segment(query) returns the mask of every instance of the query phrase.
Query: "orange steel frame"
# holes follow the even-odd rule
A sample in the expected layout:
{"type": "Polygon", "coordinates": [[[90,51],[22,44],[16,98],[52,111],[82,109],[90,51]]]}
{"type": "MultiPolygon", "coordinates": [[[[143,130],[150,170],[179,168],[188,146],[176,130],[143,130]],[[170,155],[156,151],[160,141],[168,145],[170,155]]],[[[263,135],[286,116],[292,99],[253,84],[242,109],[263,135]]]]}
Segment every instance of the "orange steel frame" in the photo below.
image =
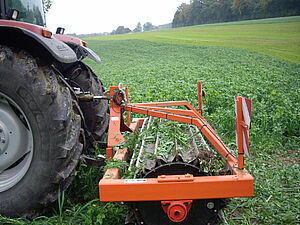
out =
{"type": "MultiPolygon", "coordinates": [[[[133,119],[132,122],[128,121],[127,126],[124,122],[123,111],[127,111],[127,117],[130,121],[130,112],[191,124],[197,126],[202,133],[226,160],[232,171],[232,175],[214,176],[194,176],[189,174],[183,175],[162,175],[157,178],[139,179],[120,179],[120,174],[117,168],[108,169],[99,183],[100,201],[153,201],[174,200],[197,199],[229,198],[234,197],[249,197],[253,196],[253,185],[254,179],[244,167],[243,156],[242,138],[238,138],[239,159],[237,159],[228,147],[222,142],[220,138],[212,128],[202,116],[202,98],[201,83],[198,81],[199,112],[195,109],[186,101],[161,102],[149,103],[141,103],[129,104],[128,95],[128,88],[125,89],[126,95],[126,104],[118,105],[115,102],[111,101],[110,119],[108,137],[107,158],[111,158],[128,161],[129,149],[119,149],[114,153],[113,148],[125,140],[121,132],[127,131],[136,132],[138,128],[142,126],[144,119],[133,119]],[[185,106],[186,110],[167,108],[172,106],[185,106]]],[[[109,95],[113,96],[116,90],[120,90],[118,86],[111,86],[109,95]]],[[[242,122],[240,116],[237,116],[237,126],[241,126],[242,122]]],[[[241,111],[241,104],[237,103],[239,114],[241,111]]],[[[242,135],[240,127],[238,130],[238,137],[242,135]]]]}

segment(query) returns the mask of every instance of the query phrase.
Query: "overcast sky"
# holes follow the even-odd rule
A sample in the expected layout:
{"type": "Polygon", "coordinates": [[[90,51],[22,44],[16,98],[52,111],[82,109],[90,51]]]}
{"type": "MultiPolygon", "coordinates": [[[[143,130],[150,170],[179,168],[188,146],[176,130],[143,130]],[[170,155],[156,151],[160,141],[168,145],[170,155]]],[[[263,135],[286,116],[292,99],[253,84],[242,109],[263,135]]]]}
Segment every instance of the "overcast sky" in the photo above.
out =
{"type": "Polygon", "coordinates": [[[66,33],[74,33],[78,34],[95,33],[110,32],[120,26],[124,26],[133,30],[140,21],[142,25],[146,22],[150,22],[154,25],[161,25],[171,22],[178,6],[184,2],[189,4],[190,0],[53,0],[53,4],[50,10],[46,14],[47,27],[53,32],[55,32],[58,26],[66,28],[66,33]]]}

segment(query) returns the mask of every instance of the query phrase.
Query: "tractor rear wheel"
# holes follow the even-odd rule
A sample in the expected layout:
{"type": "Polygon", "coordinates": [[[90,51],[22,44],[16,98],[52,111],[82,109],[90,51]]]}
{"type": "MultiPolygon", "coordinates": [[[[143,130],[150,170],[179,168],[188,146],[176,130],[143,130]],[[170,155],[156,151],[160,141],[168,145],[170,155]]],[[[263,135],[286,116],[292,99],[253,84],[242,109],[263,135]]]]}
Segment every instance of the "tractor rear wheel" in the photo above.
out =
{"type": "MultiPolygon", "coordinates": [[[[79,102],[80,107],[83,113],[85,120],[87,135],[88,146],[92,148],[95,141],[102,141],[105,139],[109,121],[109,106],[107,100],[97,100],[99,101],[83,102],[79,102]]],[[[69,84],[73,87],[81,88],[79,89],[86,93],[90,93],[96,96],[103,96],[105,91],[104,87],[98,76],[85,64],[81,62],[75,64],[75,66],[70,69],[64,74],[68,80],[69,84]]]]}
{"type": "Polygon", "coordinates": [[[34,216],[37,210],[41,209],[57,199],[59,191],[65,190],[70,184],[73,178],[72,174],[76,167],[82,151],[82,145],[80,139],[81,119],[70,92],[50,66],[21,50],[8,48],[0,45],[0,200],[0,214],[10,217],[25,216],[34,216]]]}

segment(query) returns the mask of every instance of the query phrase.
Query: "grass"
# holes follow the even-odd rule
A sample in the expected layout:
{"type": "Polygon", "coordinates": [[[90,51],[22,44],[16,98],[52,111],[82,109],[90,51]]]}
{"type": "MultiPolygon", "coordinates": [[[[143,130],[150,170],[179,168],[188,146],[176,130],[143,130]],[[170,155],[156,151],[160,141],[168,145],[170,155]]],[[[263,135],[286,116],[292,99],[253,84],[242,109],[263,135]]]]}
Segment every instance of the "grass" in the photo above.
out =
{"type": "MultiPolygon", "coordinates": [[[[141,40],[89,40],[89,47],[102,57],[102,64],[97,64],[90,60],[86,61],[100,77],[106,87],[117,85],[121,82],[129,85],[130,102],[166,101],[175,100],[187,100],[197,107],[197,80],[202,80],[206,94],[204,105],[204,116],[215,129],[225,143],[236,153],[235,138],[234,105],[234,94],[240,95],[252,99],[252,128],[250,132],[250,145],[251,157],[246,159],[246,167],[255,178],[255,192],[253,198],[234,198],[225,210],[225,216],[229,224],[299,224],[300,174],[299,162],[300,156],[300,105],[299,101],[300,93],[300,63],[294,63],[261,53],[239,48],[216,46],[215,47],[191,45],[194,36],[193,31],[211,27],[217,31],[217,24],[197,27],[184,28],[172,36],[169,32],[177,32],[173,30],[140,34],[140,39],[143,35],[152,41],[141,40]],[[155,41],[161,33],[166,35],[166,40],[174,43],[164,43],[155,41]]],[[[98,202],[98,182],[103,172],[96,168],[82,168],[77,172],[77,176],[71,186],[61,198],[60,204],[56,203],[49,207],[49,213],[32,221],[23,218],[11,219],[0,217],[0,224],[93,224],[116,225],[124,224],[127,210],[124,206],[117,203],[110,203],[106,204],[98,202]]],[[[218,25],[226,33],[226,27],[231,31],[233,26],[244,27],[244,33],[252,26],[256,27],[263,24],[230,24],[223,27],[218,25]]],[[[277,23],[265,24],[282,27],[283,20],[277,19],[277,23]]],[[[125,36],[119,35],[110,38],[128,39],[130,35],[125,36]]],[[[293,48],[292,42],[288,42],[289,48],[293,48]]],[[[258,41],[263,42],[264,36],[258,41]]],[[[299,17],[294,17],[299,22],[299,17]]],[[[219,43],[223,44],[220,38],[219,43]]]]}
{"type": "Polygon", "coordinates": [[[180,44],[185,44],[195,46],[213,46],[236,47],[258,52],[273,56],[287,61],[300,63],[300,16],[296,17],[276,18],[271,19],[255,20],[205,25],[195,26],[173,29],[132,34],[98,37],[90,38],[90,40],[120,40],[135,39],[146,40],[154,42],[158,42],[180,44]]]}
{"type": "Polygon", "coordinates": [[[252,128],[250,132],[251,150],[252,157],[246,160],[246,166],[255,178],[255,198],[234,198],[224,213],[231,224],[246,224],[250,222],[255,224],[294,224],[298,221],[299,207],[296,199],[300,198],[299,181],[299,153],[300,115],[299,110],[300,82],[300,64],[287,62],[262,54],[236,48],[216,47],[206,47],[159,43],[140,40],[126,40],[104,41],[90,40],[89,45],[97,52],[102,55],[102,65],[97,66],[94,62],[89,62],[106,85],[116,85],[120,82],[129,85],[131,102],[164,101],[187,99],[196,107],[197,103],[196,89],[197,91],[196,80],[202,80],[206,93],[204,104],[204,115],[230,147],[235,150],[234,95],[238,94],[252,99],[253,106],[252,113],[252,128]]]}

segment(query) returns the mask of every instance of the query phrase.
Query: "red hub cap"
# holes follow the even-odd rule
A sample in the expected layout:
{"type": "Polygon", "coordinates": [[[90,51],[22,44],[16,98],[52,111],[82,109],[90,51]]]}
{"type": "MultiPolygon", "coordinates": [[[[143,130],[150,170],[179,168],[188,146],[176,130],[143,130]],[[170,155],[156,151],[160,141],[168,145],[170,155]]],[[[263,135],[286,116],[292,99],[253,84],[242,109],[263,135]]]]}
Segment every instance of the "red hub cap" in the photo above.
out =
{"type": "Polygon", "coordinates": [[[192,204],[192,200],[183,200],[181,201],[163,201],[161,202],[164,212],[167,213],[168,216],[171,221],[176,222],[182,222],[186,217],[190,209],[192,204]]]}

